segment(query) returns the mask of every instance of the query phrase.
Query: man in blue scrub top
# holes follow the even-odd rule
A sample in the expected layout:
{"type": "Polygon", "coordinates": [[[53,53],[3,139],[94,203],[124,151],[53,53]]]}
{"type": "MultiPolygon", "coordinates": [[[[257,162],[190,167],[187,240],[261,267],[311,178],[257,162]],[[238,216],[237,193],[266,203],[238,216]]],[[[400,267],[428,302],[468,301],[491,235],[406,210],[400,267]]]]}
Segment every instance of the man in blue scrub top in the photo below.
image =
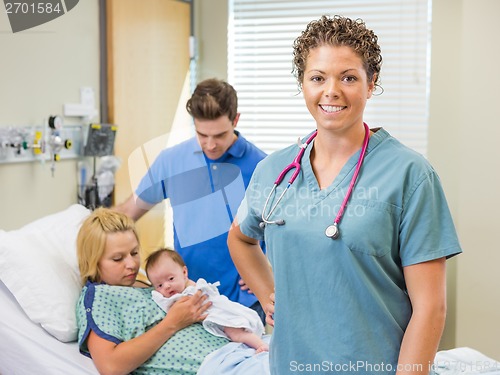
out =
{"type": "Polygon", "coordinates": [[[254,295],[242,290],[239,283],[240,278],[229,254],[227,243],[227,234],[257,163],[267,155],[244,138],[240,133],[235,130],[240,115],[237,111],[237,94],[233,87],[226,82],[215,79],[208,79],[198,84],[192,96],[186,104],[186,109],[194,119],[196,136],[180,144],[162,151],[141,181],[134,194],[116,209],[138,220],[155,205],[165,199],[169,198],[173,211],[174,237],[174,246],[184,259],[189,270],[190,279],[203,278],[209,282],[220,282],[219,291],[231,300],[252,308],[264,316],[259,303],[254,295]]]}

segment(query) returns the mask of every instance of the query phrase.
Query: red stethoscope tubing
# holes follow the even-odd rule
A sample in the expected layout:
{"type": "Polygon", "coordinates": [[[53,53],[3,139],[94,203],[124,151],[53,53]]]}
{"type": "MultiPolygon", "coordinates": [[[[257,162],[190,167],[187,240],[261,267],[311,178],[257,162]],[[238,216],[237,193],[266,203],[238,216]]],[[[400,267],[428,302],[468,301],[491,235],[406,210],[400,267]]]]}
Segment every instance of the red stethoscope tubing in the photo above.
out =
{"type": "Polygon", "coordinates": [[[347,203],[352,193],[353,189],[358,177],[364,158],[368,144],[370,132],[368,126],[364,123],[365,130],[365,134],[362,148],[356,167],[355,171],[352,178],[347,192],[342,203],[338,213],[333,223],[338,225],[340,221],[347,205],[347,203]]]}

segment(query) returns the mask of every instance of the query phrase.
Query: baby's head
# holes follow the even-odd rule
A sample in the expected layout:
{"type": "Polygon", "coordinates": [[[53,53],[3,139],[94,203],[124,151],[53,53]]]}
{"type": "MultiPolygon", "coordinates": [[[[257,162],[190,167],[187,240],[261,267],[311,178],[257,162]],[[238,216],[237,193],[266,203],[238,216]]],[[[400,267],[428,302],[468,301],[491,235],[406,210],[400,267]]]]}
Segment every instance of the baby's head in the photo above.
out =
{"type": "Polygon", "coordinates": [[[187,268],[181,256],[174,250],[166,248],[161,248],[148,256],[146,260],[145,268],[148,278],[155,289],[165,297],[170,297],[175,294],[180,293],[184,290],[188,282],[188,273],[187,268]]]}

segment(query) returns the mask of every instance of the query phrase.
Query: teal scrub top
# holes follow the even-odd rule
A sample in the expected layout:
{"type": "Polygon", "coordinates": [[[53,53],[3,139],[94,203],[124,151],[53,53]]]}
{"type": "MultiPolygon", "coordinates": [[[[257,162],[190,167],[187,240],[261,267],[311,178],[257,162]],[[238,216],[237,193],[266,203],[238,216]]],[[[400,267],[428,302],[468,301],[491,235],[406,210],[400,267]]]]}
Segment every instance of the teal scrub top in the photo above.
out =
{"type": "MultiPolygon", "coordinates": [[[[307,149],[302,160],[302,170],[269,220],[285,219],[285,225],[270,224],[260,229],[262,209],[276,177],[295,157],[299,149],[294,145],[270,155],[258,165],[238,213],[238,221],[243,234],[259,240],[265,239],[268,257],[272,266],[275,280],[275,323],[270,351],[271,373],[362,373],[395,374],[401,342],[412,312],[403,274],[403,267],[443,257],[450,257],[461,252],[455,229],[439,178],[425,158],[402,144],[383,129],[376,129],[370,138],[367,152],[354,189],[339,226],[341,236],[336,240],[326,237],[325,229],[332,224],[346,193],[358,160],[360,151],[351,157],[328,188],[320,190],[310,163],[311,145],[307,149]]],[[[286,185],[290,172],[270,200],[267,212],[286,185]]]]}

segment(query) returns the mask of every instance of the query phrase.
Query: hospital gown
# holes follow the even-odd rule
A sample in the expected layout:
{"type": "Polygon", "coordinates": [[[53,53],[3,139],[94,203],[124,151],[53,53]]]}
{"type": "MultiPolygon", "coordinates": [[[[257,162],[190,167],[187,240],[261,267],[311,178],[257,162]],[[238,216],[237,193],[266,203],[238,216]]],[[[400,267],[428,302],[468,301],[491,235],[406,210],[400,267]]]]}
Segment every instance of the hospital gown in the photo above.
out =
{"type": "MultiPolygon", "coordinates": [[[[87,339],[91,329],[100,337],[117,344],[127,341],[144,333],[163,319],[165,314],[151,298],[151,288],[137,288],[88,283],[83,289],[77,307],[78,339],[80,350],[84,355],[90,356],[87,345],[87,339]]],[[[132,374],[166,374],[173,375],[177,374],[194,375],[207,355],[222,347],[229,340],[211,335],[198,323],[179,331],[166,342],[152,357],[132,374]]]]}

